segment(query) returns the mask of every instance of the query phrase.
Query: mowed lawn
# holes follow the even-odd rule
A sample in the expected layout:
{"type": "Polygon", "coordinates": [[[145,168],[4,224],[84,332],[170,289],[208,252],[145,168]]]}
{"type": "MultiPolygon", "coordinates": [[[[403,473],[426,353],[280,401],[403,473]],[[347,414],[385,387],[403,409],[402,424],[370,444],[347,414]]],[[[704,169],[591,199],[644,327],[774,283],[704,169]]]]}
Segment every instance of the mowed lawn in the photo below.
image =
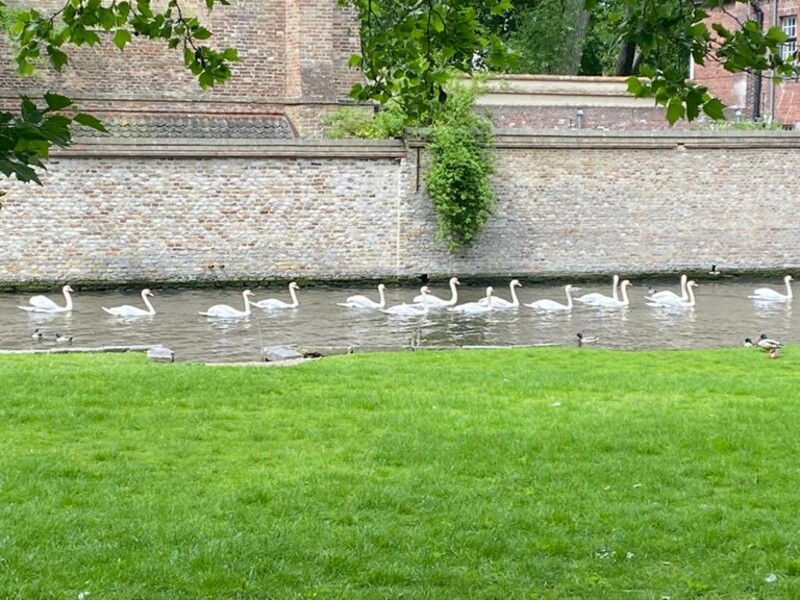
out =
{"type": "Polygon", "coordinates": [[[778,361],[757,350],[634,352],[548,348],[363,355],[329,358],[285,369],[148,364],[141,355],[17,356],[0,358],[0,599],[323,599],[710,598],[800,598],[800,350],[790,347],[778,361]]]}

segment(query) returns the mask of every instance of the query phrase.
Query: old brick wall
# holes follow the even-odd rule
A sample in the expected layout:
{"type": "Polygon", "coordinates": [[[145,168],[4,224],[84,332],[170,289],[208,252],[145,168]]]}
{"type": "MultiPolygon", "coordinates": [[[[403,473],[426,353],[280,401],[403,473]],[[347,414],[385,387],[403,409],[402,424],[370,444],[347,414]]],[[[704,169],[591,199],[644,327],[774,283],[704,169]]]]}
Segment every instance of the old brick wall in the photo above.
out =
{"type": "Polygon", "coordinates": [[[425,149],[393,143],[282,143],[259,147],[212,144],[187,147],[93,147],[63,153],[49,167],[43,186],[12,184],[0,215],[0,284],[40,281],[103,282],[117,283],[144,280],[167,282],[251,281],[293,277],[320,279],[381,278],[432,274],[541,276],[618,271],[663,272],[720,265],[724,269],[780,269],[800,267],[800,240],[796,228],[799,139],[791,134],[756,135],[692,132],[664,134],[554,133],[543,136],[506,136],[497,139],[496,212],[473,248],[451,256],[434,240],[435,221],[430,202],[420,189],[426,161],[425,149]]]}

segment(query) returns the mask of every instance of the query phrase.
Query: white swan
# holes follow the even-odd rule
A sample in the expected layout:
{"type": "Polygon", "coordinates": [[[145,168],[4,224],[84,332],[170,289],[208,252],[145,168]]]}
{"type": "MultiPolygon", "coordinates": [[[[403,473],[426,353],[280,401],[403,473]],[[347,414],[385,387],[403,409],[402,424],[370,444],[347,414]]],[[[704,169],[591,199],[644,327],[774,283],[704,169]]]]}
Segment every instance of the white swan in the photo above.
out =
{"type": "Polygon", "coordinates": [[[267,299],[252,303],[253,305],[266,310],[277,309],[296,308],[300,305],[295,291],[299,289],[299,285],[294,281],[289,284],[288,288],[293,302],[290,303],[274,298],[267,299]]]}
{"type": "Polygon", "coordinates": [[[656,302],[663,299],[670,298],[677,301],[686,302],[689,298],[687,288],[687,284],[688,278],[686,274],[682,274],[680,280],[681,295],[679,296],[671,291],[662,291],[653,293],[645,297],[645,299],[652,302],[656,302]]]}
{"type": "Polygon", "coordinates": [[[696,302],[693,289],[699,285],[693,280],[689,280],[686,286],[688,300],[684,301],[678,296],[673,297],[669,296],[663,297],[651,302],[647,302],[648,306],[656,307],[679,308],[687,308],[696,306],[696,302]]]}
{"type": "Polygon", "coordinates": [[[337,305],[349,308],[366,309],[383,309],[386,305],[385,292],[386,286],[382,283],[377,286],[379,297],[379,303],[363,295],[354,295],[346,298],[345,302],[337,303],[337,305]]]}
{"type": "Polygon", "coordinates": [[[448,311],[464,314],[480,314],[492,311],[494,308],[491,303],[493,291],[493,287],[489,286],[486,289],[486,297],[482,299],[485,303],[481,303],[480,301],[467,303],[447,308],[448,311]]]}
{"type": "Polygon", "coordinates": [[[794,280],[791,275],[787,275],[784,277],[784,281],[787,291],[786,295],[769,288],[758,288],[754,291],[753,295],[749,295],[748,298],[764,301],[789,301],[793,299],[793,294],[790,282],[794,280]]]}
{"type": "Polygon", "coordinates": [[[622,298],[620,299],[611,298],[603,296],[603,299],[592,303],[594,306],[602,308],[620,308],[630,305],[627,293],[627,288],[634,285],[627,279],[622,281],[619,288],[622,298]]]}
{"type": "Polygon", "coordinates": [[[612,295],[611,297],[598,293],[591,293],[575,298],[575,301],[591,305],[601,303],[612,299],[616,302],[619,302],[618,290],[618,286],[620,278],[618,274],[614,274],[612,282],[612,295]]]}
{"type": "Polygon", "coordinates": [[[571,311],[573,307],[572,291],[581,289],[579,288],[575,288],[571,285],[566,285],[564,289],[567,299],[567,304],[563,304],[553,300],[544,299],[523,305],[542,312],[552,312],[571,311]]]}
{"type": "Polygon", "coordinates": [[[28,312],[43,313],[53,313],[68,312],[72,310],[73,304],[70,294],[74,291],[70,285],[64,285],[62,290],[66,302],[65,306],[60,306],[46,296],[40,295],[34,296],[29,299],[30,306],[19,306],[17,307],[28,312]]]}
{"type": "Polygon", "coordinates": [[[425,304],[432,308],[441,307],[447,307],[456,305],[458,298],[456,286],[460,285],[460,282],[456,276],[449,279],[449,284],[451,292],[451,298],[448,300],[443,299],[431,294],[423,293],[413,298],[413,303],[425,304]]]}
{"type": "Polygon", "coordinates": [[[243,318],[251,316],[251,303],[248,298],[253,294],[250,290],[246,290],[242,293],[246,310],[242,311],[238,310],[228,305],[222,304],[212,305],[207,311],[198,313],[203,316],[217,318],[243,318]]]}
{"type": "Polygon", "coordinates": [[[126,318],[135,317],[152,316],[157,313],[147,297],[154,295],[149,289],[143,289],[141,293],[142,300],[147,307],[147,310],[130,305],[123,305],[111,308],[101,307],[103,311],[114,316],[126,318]]]}
{"type": "MultiPolygon", "coordinates": [[[[413,304],[404,304],[396,305],[380,310],[384,313],[395,316],[424,316],[428,314],[430,306],[426,303],[413,304]]],[[[429,294],[431,289],[424,285],[420,290],[423,296],[429,294]]]]}
{"type": "Polygon", "coordinates": [[[516,294],[516,288],[522,286],[518,279],[514,279],[509,282],[509,287],[512,300],[510,301],[494,296],[490,296],[486,298],[483,298],[478,302],[483,305],[487,305],[491,303],[492,308],[499,309],[519,307],[520,303],[516,294]]]}

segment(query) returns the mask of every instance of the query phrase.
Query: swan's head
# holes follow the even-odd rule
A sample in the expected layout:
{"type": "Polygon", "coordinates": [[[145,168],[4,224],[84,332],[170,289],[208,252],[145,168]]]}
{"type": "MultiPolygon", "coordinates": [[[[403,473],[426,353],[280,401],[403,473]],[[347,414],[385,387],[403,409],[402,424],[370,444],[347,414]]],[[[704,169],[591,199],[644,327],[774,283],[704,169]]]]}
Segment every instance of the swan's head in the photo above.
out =
{"type": "Polygon", "coordinates": [[[613,279],[613,281],[615,285],[619,282],[620,278],[621,277],[617,274],[614,274],[613,279]]]}
{"type": "Polygon", "coordinates": [[[431,293],[431,289],[427,286],[422,286],[420,289],[420,293],[424,295],[430,294],[431,293]]]}
{"type": "Polygon", "coordinates": [[[72,289],[70,285],[65,285],[62,289],[63,292],[73,293],[74,292],[73,287],[72,289]]]}
{"type": "Polygon", "coordinates": [[[629,280],[626,279],[621,282],[620,287],[626,288],[628,287],[632,287],[634,286],[630,280],[629,280]]]}
{"type": "Polygon", "coordinates": [[[699,285],[696,281],[692,280],[687,283],[687,287],[696,288],[694,287],[699,287],[699,285]]]}
{"type": "Polygon", "coordinates": [[[145,289],[142,291],[142,295],[145,296],[152,296],[154,295],[152,291],[149,289],[145,289]]]}
{"type": "Polygon", "coordinates": [[[681,283],[685,283],[688,279],[688,278],[687,274],[682,274],[680,280],[681,278],[681,283]]]}
{"type": "Polygon", "coordinates": [[[494,291],[493,287],[492,286],[488,286],[486,289],[486,293],[487,297],[492,295],[494,291]]]}
{"type": "Polygon", "coordinates": [[[253,295],[253,293],[251,290],[247,289],[243,291],[243,296],[247,297],[253,295]]]}
{"type": "Polygon", "coordinates": [[[564,287],[566,292],[580,291],[582,289],[579,287],[573,286],[572,284],[568,284],[564,287]]]}
{"type": "Polygon", "coordinates": [[[385,291],[386,289],[386,288],[385,284],[381,283],[378,286],[378,290],[381,291],[385,291]]]}
{"type": "Polygon", "coordinates": [[[460,282],[458,278],[456,277],[451,277],[449,281],[450,284],[453,285],[460,285],[460,282]]]}
{"type": "Polygon", "coordinates": [[[793,281],[794,281],[794,279],[791,275],[787,275],[786,277],[785,275],[784,281],[788,283],[788,282],[793,281]]]}
{"type": "Polygon", "coordinates": [[[510,286],[513,287],[522,287],[522,285],[518,279],[514,279],[510,282],[510,286]]]}
{"type": "Polygon", "coordinates": [[[291,283],[290,281],[289,287],[290,289],[299,290],[300,288],[298,284],[296,282],[292,281],[291,283]]]}

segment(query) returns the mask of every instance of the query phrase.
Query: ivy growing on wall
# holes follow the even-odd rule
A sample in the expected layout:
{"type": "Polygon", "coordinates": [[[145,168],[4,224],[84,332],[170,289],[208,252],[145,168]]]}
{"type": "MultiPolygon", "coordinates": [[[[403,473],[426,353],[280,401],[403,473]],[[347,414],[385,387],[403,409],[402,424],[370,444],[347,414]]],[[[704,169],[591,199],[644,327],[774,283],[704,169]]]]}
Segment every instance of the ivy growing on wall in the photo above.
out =
{"type": "Polygon", "coordinates": [[[470,245],[494,210],[494,196],[490,184],[490,177],[493,171],[492,139],[491,124],[487,118],[474,112],[473,106],[477,88],[461,86],[451,90],[444,109],[437,114],[430,129],[429,149],[431,162],[425,178],[427,191],[435,208],[438,226],[438,237],[444,241],[451,252],[470,245]]]}

